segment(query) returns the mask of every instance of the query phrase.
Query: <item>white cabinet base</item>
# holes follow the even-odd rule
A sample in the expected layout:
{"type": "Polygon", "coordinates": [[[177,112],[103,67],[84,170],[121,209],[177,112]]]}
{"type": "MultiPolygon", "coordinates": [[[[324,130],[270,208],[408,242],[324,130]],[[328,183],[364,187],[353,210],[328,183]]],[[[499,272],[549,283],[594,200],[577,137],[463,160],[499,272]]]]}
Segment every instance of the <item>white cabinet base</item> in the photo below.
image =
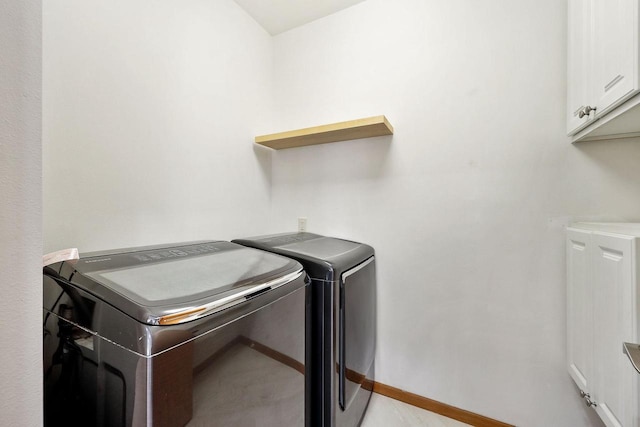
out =
{"type": "Polygon", "coordinates": [[[584,394],[585,402],[594,409],[607,427],[639,427],[638,395],[638,374],[623,351],[623,342],[638,342],[638,297],[640,262],[637,249],[640,241],[640,224],[579,223],[567,228],[567,361],[569,374],[584,394]]]}

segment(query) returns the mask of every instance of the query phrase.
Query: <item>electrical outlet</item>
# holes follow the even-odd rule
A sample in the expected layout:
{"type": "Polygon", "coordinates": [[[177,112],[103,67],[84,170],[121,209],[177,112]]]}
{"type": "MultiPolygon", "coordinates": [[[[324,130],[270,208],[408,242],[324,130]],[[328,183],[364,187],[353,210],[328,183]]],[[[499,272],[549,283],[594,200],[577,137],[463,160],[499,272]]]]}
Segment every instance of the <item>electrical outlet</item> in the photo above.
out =
{"type": "Polygon", "coordinates": [[[298,232],[305,232],[307,228],[307,218],[305,217],[299,217],[298,220],[298,232]]]}

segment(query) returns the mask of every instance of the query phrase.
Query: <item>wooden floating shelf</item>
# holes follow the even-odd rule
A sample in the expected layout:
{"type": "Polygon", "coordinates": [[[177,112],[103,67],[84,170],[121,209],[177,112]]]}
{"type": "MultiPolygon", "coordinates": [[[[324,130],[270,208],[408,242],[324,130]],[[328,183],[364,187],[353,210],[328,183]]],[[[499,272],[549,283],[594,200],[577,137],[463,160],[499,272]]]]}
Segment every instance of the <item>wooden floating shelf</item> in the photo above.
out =
{"type": "Polygon", "coordinates": [[[281,149],[334,142],[388,135],[393,135],[393,128],[384,115],[378,116],[330,124],[285,132],[255,137],[255,143],[275,149],[281,149]]]}

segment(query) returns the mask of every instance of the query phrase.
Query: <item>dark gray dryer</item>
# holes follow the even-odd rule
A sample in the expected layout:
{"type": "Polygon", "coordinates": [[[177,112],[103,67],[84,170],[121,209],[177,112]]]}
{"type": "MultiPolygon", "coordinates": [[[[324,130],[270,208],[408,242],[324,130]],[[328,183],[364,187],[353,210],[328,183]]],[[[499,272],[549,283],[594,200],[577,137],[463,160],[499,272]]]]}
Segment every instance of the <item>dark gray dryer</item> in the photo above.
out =
{"type": "Polygon", "coordinates": [[[305,406],[306,343],[309,281],[300,264],[288,258],[227,242],[211,241],[128,249],[82,255],[79,260],[60,262],[44,267],[44,426],[176,426],[303,426],[308,415],[305,406]]]}
{"type": "Polygon", "coordinates": [[[374,378],[374,366],[376,323],[376,282],[374,248],[365,244],[308,233],[292,233],[233,240],[234,242],[293,258],[302,264],[312,280],[312,326],[310,370],[311,374],[311,423],[317,426],[350,427],[359,425],[365,412],[371,395],[374,378]]]}

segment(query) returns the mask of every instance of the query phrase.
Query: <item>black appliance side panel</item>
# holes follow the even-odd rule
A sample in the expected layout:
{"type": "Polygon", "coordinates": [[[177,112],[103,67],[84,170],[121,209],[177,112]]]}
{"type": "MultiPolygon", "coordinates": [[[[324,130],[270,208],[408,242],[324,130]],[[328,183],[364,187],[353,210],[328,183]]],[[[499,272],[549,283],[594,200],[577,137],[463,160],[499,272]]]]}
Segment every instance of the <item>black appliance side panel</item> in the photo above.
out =
{"type": "Polygon", "coordinates": [[[43,279],[43,368],[44,390],[44,427],[68,426],[73,427],[95,426],[100,427],[120,427],[133,425],[135,394],[145,396],[146,382],[134,381],[138,374],[146,370],[144,364],[146,359],[135,353],[99,337],[93,332],[107,319],[114,320],[113,308],[87,293],[77,289],[61,280],[57,280],[45,275],[43,279]]]}
{"type": "Polygon", "coordinates": [[[309,292],[311,296],[310,317],[307,326],[308,333],[307,338],[309,347],[308,358],[310,368],[307,377],[307,384],[309,392],[307,406],[310,417],[310,427],[322,427],[328,424],[332,414],[331,406],[332,400],[333,371],[332,367],[335,362],[333,356],[333,282],[325,282],[321,280],[312,280],[309,292]]]}
{"type": "Polygon", "coordinates": [[[360,407],[367,404],[372,389],[374,368],[376,323],[375,259],[373,257],[343,274],[340,284],[338,334],[339,347],[338,354],[339,377],[338,382],[338,398],[340,409],[345,412],[354,414],[361,413],[360,407]]]}

